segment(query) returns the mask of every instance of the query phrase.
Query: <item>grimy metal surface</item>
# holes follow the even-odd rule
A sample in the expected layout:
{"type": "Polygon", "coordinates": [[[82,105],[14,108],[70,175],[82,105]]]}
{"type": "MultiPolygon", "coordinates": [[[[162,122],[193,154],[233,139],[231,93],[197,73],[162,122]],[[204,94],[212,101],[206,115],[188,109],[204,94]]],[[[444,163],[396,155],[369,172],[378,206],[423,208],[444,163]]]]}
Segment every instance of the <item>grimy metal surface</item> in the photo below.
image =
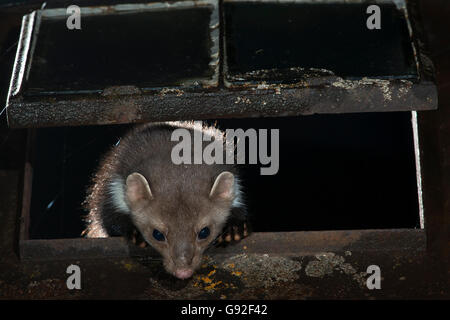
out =
{"type": "Polygon", "coordinates": [[[370,80],[350,81],[333,78],[319,84],[308,83],[302,88],[267,87],[236,91],[227,90],[198,92],[186,92],[179,90],[163,90],[155,94],[140,94],[108,95],[94,94],[77,97],[61,97],[51,96],[34,99],[16,98],[8,105],[8,119],[10,127],[39,127],[104,124],[194,119],[203,119],[237,117],[307,115],[317,113],[330,113],[392,111],[425,110],[436,108],[437,100],[435,85],[430,82],[415,84],[406,80],[370,80]]]}
{"type": "MultiPolygon", "coordinates": [[[[323,252],[344,251],[360,252],[401,250],[416,251],[424,251],[426,246],[425,231],[420,229],[387,229],[385,230],[363,230],[329,231],[281,232],[263,232],[255,233],[236,244],[223,247],[212,247],[206,252],[211,256],[228,256],[242,254],[268,254],[272,256],[294,256],[311,255],[323,252]]],[[[110,238],[85,238],[41,240],[20,240],[20,255],[22,260],[46,260],[121,257],[140,257],[158,259],[159,255],[152,247],[140,248],[127,242],[124,238],[114,237],[110,238]]]]}
{"type": "MultiPolygon", "coordinates": [[[[303,79],[295,83],[287,85],[269,85],[239,86],[239,88],[212,87],[206,84],[192,88],[163,88],[146,90],[132,86],[109,87],[95,92],[78,94],[59,94],[35,96],[26,95],[26,75],[31,63],[31,52],[30,45],[36,24],[33,14],[24,19],[22,27],[22,37],[18,49],[8,100],[7,114],[9,126],[14,128],[105,124],[153,121],[240,117],[303,115],[319,113],[372,112],[419,110],[437,109],[437,94],[434,78],[434,67],[428,56],[426,40],[422,38],[420,17],[412,10],[409,16],[411,21],[411,30],[416,47],[415,53],[418,65],[419,81],[392,79],[374,79],[365,77],[359,80],[348,80],[329,73],[306,72],[303,79]]],[[[408,1],[408,8],[413,5],[414,1],[408,1]]]]}

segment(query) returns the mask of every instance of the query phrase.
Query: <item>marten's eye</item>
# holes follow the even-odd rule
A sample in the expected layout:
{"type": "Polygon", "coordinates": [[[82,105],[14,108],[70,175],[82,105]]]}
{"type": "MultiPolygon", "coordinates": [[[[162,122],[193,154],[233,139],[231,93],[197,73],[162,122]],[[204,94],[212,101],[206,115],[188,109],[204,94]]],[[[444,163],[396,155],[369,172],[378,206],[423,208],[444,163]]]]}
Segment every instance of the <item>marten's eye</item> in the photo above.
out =
{"type": "Polygon", "coordinates": [[[160,230],[154,229],[152,234],[154,238],[158,241],[164,241],[165,239],[165,238],[164,234],[159,231],[160,230]]]}
{"type": "Polygon", "coordinates": [[[198,238],[201,239],[206,239],[210,234],[210,229],[208,227],[204,227],[203,230],[202,228],[198,234],[198,238]]]}

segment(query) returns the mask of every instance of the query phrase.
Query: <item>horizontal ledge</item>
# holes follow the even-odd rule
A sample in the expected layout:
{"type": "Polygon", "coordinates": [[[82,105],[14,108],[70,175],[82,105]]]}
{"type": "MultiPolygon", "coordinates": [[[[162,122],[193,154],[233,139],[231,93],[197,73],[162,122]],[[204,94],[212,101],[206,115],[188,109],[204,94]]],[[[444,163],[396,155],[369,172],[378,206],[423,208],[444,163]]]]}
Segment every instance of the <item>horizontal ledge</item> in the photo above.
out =
{"type": "Polygon", "coordinates": [[[196,120],[222,118],[236,118],[262,116],[289,116],[326,113],[376,112],[423,110],[437,109],[437,93],[435,85],[429,81],[416,84],[407,81],[393,80],[375,84],[357,84],[353,81],[349,82],[341,82],[324,86],[296,88],[287,88],[272,86],[261,88],[251,88],[244,90],[223,90],[200,92],[191,92],[174,89],[151,94],[108,95],[94,94],[63,96],[44,96],[29,98],[18,97],[11,99],[7,109],[9,126],[14,128],[111,124],[153,121],[196,120]]]}
{"type": "MultiPolygon", "coordinates": [[[[224,247],[213,247],[207,253],[211,255],[262,254],[298,256],[330,251],[380,251],[403,250],[425,250],[426,244],[425,231],[421,229],[387,229],[385,230],[357,230],[335,231],[309,231],[287,232],[260,232],[254,233],[237,244],[224,247]]],[[[138,256],[136,257],[159,258],[159,254],[152,248],[139,248],[128,243],[124,238],[114,237],[110,238],[86,238],[43,240],[20,240],[20,254],[22,260],[46,260],[96,258],[121,257],[138,256]]]]}
{"type": "Polygon", "coordinates": [[[214,254],[262,253],[285,255],[298,255],[298,256],[330,251],[379,251],[402,250],[425,250],[426,246],[425,230],[421,229],[381,229],[379,230],[350,230],[328,231],[308,231],[286,232],[273,232],[255,233],[250,237],[243,240],[238,245],[226,247],[221,252],[219,247],[212,250],[214,254]]]}

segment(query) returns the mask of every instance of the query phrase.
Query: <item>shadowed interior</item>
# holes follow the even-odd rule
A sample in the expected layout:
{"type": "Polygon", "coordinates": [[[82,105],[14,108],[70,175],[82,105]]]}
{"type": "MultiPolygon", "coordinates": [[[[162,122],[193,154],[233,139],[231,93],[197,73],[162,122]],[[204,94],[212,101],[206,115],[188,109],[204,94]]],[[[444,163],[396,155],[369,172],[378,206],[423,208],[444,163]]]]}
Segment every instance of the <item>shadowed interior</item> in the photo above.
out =
{"type": "MultiPolygon", "coordinates": [[[[382,113],[323,115],[297,117],[214,120],[208,121],[224,130],[228,128],[276,128],[280,130],[280,166],[277,174],[270,176],[260,175],[261,164],[240,165],[245,197],[254,231],[285,231],[393,228],[419,228],[419,217],[413,140],[410,112],[400,113],[382,113]]],[[[51,128],[38,129],[37,133],[31,206],[31,239],[79,237],[84,227],[81,217],[85,214],[81,205],[86,193],[86,189],[102,155],[119,140],[120,136],[127,130],[128,125],[51,128]]]]}

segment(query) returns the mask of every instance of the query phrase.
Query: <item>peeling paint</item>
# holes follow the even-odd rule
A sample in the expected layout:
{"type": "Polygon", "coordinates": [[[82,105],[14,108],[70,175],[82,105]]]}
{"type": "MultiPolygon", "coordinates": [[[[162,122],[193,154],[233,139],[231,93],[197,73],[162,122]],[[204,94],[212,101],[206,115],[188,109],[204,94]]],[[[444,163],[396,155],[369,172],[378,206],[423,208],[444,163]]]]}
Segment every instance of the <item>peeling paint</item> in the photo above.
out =
{"type": "Polygon", "coordinates": [[[373,79],[365,77],[360,80],[345,80],[341,78],[331,84],[332,86],[348,90],[356,89],[359,86],[367,86],[374,85],[380,87],[385,100],[390,101],[392,100],[392,94],[391,90],[389,86],[390,82],[389,80],[379,79],[373,79]]]}
{"type": "Polygon", "coordinates": [[[405,85],[404,86],[400,86],[398,90],[398,97],[401,98],[406,96],[409,92],[413,84],[411,81],[405,80],[401,80],[401,83],[405,85]]]}
{"type": "Polygon", "coordinates": [[[234,103],[236,104],[240,103],[251,104],[251,100],[245,97],[237,97],[234,103]]]}
{"type": "Polygon", "coordinates": [[[159,93],[160,96],[163,97],[167,94],[175,94],[176,96],[180,96],[184,95],[184,91],[179,89],[173,88],[163,88],[159,93]]]}

